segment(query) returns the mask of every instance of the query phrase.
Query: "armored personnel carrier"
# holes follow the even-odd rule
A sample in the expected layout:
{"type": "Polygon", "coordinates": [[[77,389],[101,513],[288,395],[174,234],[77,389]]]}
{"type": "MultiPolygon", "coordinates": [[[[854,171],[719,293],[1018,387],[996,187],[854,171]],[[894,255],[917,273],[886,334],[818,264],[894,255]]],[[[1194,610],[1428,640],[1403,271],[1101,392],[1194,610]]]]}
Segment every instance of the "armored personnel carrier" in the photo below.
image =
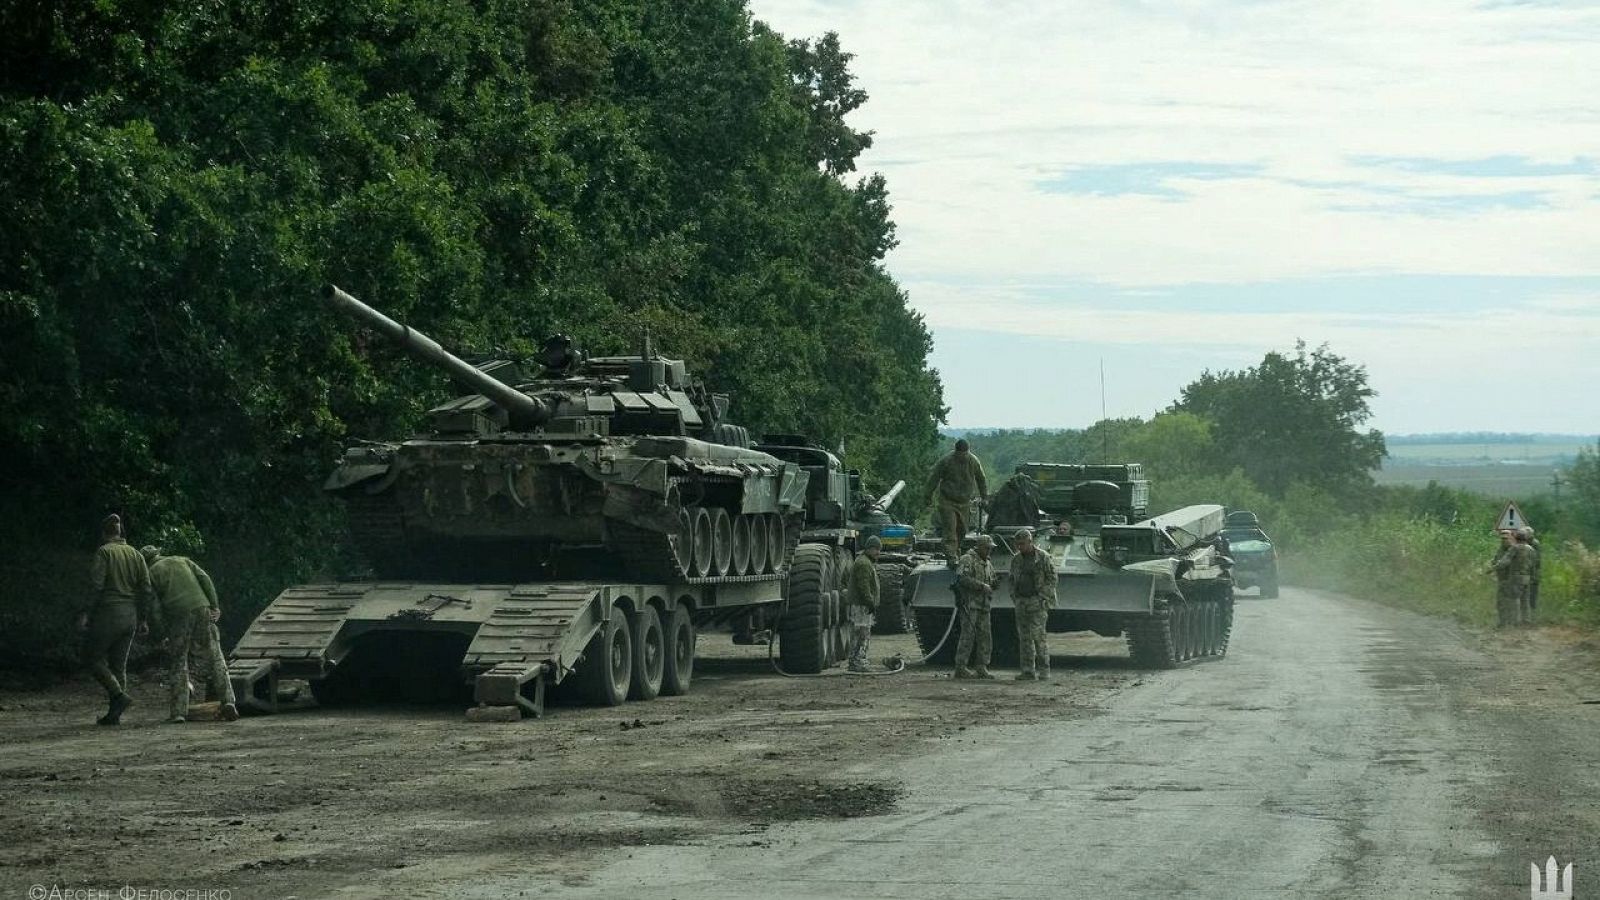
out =
{"type": "MultiPolygon", "coordinates": [[[[1046,623],[1050,632],[1091,631],[1107,637],[1125,636],[1133,662],[1144,667],[1169,668],[1191,659],[1224,655],[1234,615],[1229,559],[1217,551],[1215,537],[1224,525],[1224,508],[1218,505],[1192,506],[1147,518],[1148,486],[1139,464],[1087,465],[1024,463],[991,499],[987,531],[996,541],[992,561],[1003,579],[993,598],[994,665],[1015,666],[1017,657],[1014,608],[1009,591],[1012,536],[1022,527],[1034,527],[1038,549],[1052,555],[1059,578],[1057,602],[1046,623]]],[[[919,568],[913,605],[924,653],[934,649],[954,615],[954,574],[942,560],[919,568]]],[[[954,660],[953,635],[932,661],[954,660]]]]}
{"type": "Polygon", "coordinates": [[[384,335],[420,359],[440,367],[471,392],[430,409],[427,432],[399,441],[366,442],[350,448],[325,485],[350,505],[353,536],[381,578],[608,577],[699,583],[782,573],[794,551],[803,517],[807,481],[798,466],[750,448],[748,431],[725,422],[728,398],[711,392],[678,361],[657,356],[648,347],[638,356],[588,357],[562,335],[545,341],[535,374],[506,359],[473,365],[445,351],[438,343],[330,285],[324,293],[333,307],[384,335]]]}

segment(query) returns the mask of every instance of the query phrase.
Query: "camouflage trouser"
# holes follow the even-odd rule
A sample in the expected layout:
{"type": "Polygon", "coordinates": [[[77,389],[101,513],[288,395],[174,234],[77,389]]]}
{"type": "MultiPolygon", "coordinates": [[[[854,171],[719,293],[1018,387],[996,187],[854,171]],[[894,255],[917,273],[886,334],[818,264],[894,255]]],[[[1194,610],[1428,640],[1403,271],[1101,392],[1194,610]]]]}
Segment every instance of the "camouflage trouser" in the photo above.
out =
{"type": "Polygon", "coordinates": [[[958,626],[960,630],[955,655],[955,665],[957,670],[967,669],[974,670],[986,669],[990,662],[992,650],[992,639],[990,607],[986,598],[980,601],[967,598],[958,598],[958,626]]]}
{"type": "Polygon", "coordinates": [[[959,503],[940,497],[937,508],[937,519],[948,560],[955,561],[960,555],[960,543],[968,528],[971,514],[971,502],[959,503]]]}
{"type": "Polygon", "coordinates": [[[869,665],[868,656],[868,646],[872,627],[876,624],[874,610],[858,605],[852,605],[849,610],[849,617],[852,628],[852,636],[848,659],[849,666],[853,669],[863,668],[869,665]]]}
{"type": "Polygon", "coordinates": [[[169,667],[168,672],[169,714],[174,717],[186,716],[190,702],[189,661],[191,650],[207,661],[206,674],[212,694],[226,704],[233,704],[235,699],[216,631],[210,620],[207,610],[202,609],[190,613],[170,623],[168,634],[169,667]]]}
{"type": "Polygon", "coordinates": [[[1499,627],[1513,626],[1522,623],[1526,591],[1525,586],[1514,581],[1506,580],[1499,582],[1496,602],[1499,627]]]}
{"type": "Polygon", "coordinates": [[[1535,584],[1530,583],[1522,587],[1519,599],[1519,616],[1522,624],[1532,624],[1534,617],[1534,600],[1536,588],[1535,584]]]}
{"type": "Polygon", "coordinates": [[[1046,621],[1048,610],[1038,598],[1015,598],[1015,612],[1018,643],[1019,668],[1025,673],[1048,674],[1050,665],[1046,633],[1046,621]]]}
{"type": "Polygon", "coordinates": [[[137,625],[137,611],[133,602],[119,603],[102,603],[91,614],[83,648],[82,661],[96,681],[106,690],[109,699],[113,699],[126,693],[127,680],[126,665],[137,625]]]}

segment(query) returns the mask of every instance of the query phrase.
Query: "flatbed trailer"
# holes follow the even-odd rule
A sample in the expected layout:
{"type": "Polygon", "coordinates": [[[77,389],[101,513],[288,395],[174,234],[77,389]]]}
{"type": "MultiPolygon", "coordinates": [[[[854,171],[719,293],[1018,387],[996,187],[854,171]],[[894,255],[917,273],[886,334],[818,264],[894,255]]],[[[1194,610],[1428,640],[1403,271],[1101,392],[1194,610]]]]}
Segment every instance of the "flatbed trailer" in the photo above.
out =
{"type": "Polygon", "coordinates": [[[252,712],[276,712],[279,679],[304,679],[321,705],[338,705],[395,685],[433,685],[444,696],[471,696],[477,718],[539,717],[548,691],[571,680],[584,701],[604,705],[684,693],[690,688],[698,632],[722,626],[746,636],[773,627],[783,612],[785,582],[781,575],[763,575],[709,583],[633,584],[588,581],[482,584],[385,581],[306,584],[285,589],[253,622],[230,656],[229,673],[240,704],[252,712]]]}

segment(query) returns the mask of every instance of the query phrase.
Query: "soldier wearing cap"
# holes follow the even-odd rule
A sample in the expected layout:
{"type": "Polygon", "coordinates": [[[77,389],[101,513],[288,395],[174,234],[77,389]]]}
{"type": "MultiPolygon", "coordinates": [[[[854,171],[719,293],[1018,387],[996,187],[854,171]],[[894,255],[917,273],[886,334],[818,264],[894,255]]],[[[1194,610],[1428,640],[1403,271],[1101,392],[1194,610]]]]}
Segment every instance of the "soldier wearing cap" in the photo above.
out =
{"type": "Polygon", "coordinates": [[[78,628],[85,632],[82,659],[91,674],[107,693],[109,710],[96,721],[102,725],[118,725],[122,714],[134,703],[127,689],[127,661],[136,632],[147,634],[152,595],[151,578],[144,558],[124,540],[120,516],[112,513],[102,521],[102,543],[95,553],[90,570],[91,600],[78,617],[78,628]]]}
{"type": "Polygon", "coordinates": [[[215,623],[220,617],[220,606],[213,581],[198,564],[183,556],[162,556],[155,546],[146,546],[140,551],[148,565],[156,600],[152,608],[152,618],[168,652],[169,724],[186,722],[190,699],[189,660],[192,651],[204,662],[211,693],[221,700],[221,716],[226,722],[238,719],[238,713],[215,623]]]}
{"type": "Polygon", "coordinates": [[[1015,607],[1020,672],[1016,680],[1048,680],[1050,663],[1046,632],[1047,616],[1055,604],[1057,585],[1056,573],[1050,554],[1037,549],[1031,528],[1021,528],[1012,537],[1012,547],[1015,552],[1010,568],[1012,583],[1011,592],[1015,607]]]}
{"type": "Polygon", "coordinates": [[[993,592],[999,580],[990,559],[994,542],[988,534],[980,534],[972,547],[957,562],[957,580],[955,584],[958,620],[960,631],[956,650],[954,678],[993,679],[988,670],[992,650],[991,605],[993,592]]]}
{"type": "Polygon", "coordinates": [[[880,588],[875,565],[881,553],[881,539],[875,534],[865,540],[862,551],[855,559],[850,571],[849,582],[849,604],[848,613],[852,628],[852,636],[848,666],[851,672],[865,672],[869,670],[868,657],[868,644],[872,627],[875,623],[875,612],[879,604],[880,588]]]}
{"type": "Polygon", "coordinates": [[[953,451],[940,459],[931,472],[927,488],[930,499],[937,501],[936,515],[946,552],[946,558],[953,568],[958,559],[960,543],[970,524],[973,502],[986,503],[987,489],[986,478],[980,461],[970,450],[968,442],[959,438],[953,451]]]}

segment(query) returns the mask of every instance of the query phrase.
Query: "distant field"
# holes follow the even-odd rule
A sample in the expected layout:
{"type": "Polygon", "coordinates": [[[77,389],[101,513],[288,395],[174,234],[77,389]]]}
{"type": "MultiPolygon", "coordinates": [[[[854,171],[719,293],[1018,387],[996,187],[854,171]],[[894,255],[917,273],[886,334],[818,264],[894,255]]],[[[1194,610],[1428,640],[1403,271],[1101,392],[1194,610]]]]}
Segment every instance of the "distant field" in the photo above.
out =
{"type": "Polygon", "coordinates": [[[1552,493],[1551,478],[1559,470],[1555,464],[1516,465],[1410,464],[1403,460],[1391,460],[1374,476],[1377,483],[1422,486],[1433,480],[1448,487],[1470,490],[1496,498],[1521,499],[1552,493]]]}
{"type": "Polygon", "coordinates": [[[1395,465],[1406,465],[1429,462],[1453,463],[1517,461],[1531,464],[1569,462],[1576,457],[1580,449],[1594,444],[1574,441],[1569,443],[1475,443],[1467,444],[1445,443],[1401,444],[1388,446],[1391,460],[1395,465]]]}

